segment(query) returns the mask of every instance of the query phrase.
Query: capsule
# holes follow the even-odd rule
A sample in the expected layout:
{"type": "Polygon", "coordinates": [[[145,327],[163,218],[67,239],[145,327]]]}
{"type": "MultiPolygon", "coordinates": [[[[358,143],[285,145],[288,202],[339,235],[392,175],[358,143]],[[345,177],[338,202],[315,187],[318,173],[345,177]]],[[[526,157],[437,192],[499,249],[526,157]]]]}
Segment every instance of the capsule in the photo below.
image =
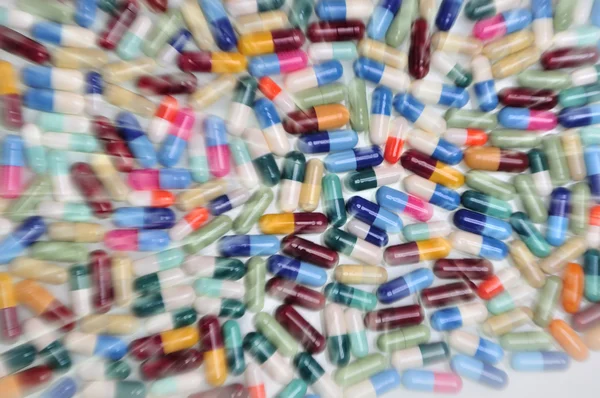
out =
{"type": "MultiPolygon", "coordinates": [[[[422,290],[420,295],[421,303],[425,306],[431,308],[438,308],[457,303],[472,301],[476,297],[473,293],[472,288],[468,283],[462,281],[433,287],[428,287],[422,290]]],[[[434,274],[440,274],[436,270],[434,267],[434,274]]],[[[459,277],[466,277],[464,274],[463,275],[459,275],[459,277]]]]}
{"type": "Polygon", "coordinates": [[[592,145],[586,147],[584,151],[584,156],[586,171],[587,180],[592,197],[596,202],[600,197],[600,148],[596,145],[592,145]]]}
{"type": "Polygon", "coordinates": [[[111,380],[109,381],[94,381],[86,383],[81,391],[81,396],[84,398],[133,398],[145,395],[146,393],[146,389],[144,383],[137,381],[131,381],[111,380]]]}
{"type": "Polygon", "coordinates": [[[543,372],[550,371],[562,371],[567,369],[571,363],[568,355],[562,352],[546,351],[534,351],[532,352],[516,352],[511,358],[511,368],[517,371],[539,371],[543,372]]]}
{"type": "Polygon", "coordinates": [[[469,128],[490,130],[495,128],[497,125],[497,118],[495,114],[491,114],[475,110],[455,109],[448,109],[445,114],[444,117],[449,128],[469,128]]]}
{"type": "Polygon", "coordinates": [[[595,47],[566,47],[553,50],[547,51],[542,55],[540,62],[542,66],[545,70],[552,70],[568,68],[574,68],[583,66],[587,64],[593,64],[597,62],[600,55],[598,51],[595,47]]]}
{"type": "Polygon", "coordinates": [[[325,268],[332,268],[336,266],[339,260],[339,256],[335,251],[312,242],[295,235],[289,235],[281,240],[281,251],[283,253],[300,260],[306,262],[325,268]]]}
{"type": "Polygon", "coordinates": [[[261,369],[268,374],[270,378],[281,384],[288,384],[293,378],[293,372],[290,366],[285,362],[275,346],[262,334],[257,332],[251,332],[246,335],[243,340],[243,347],[259,364],[261,369]]]}
{"type": "Polygon", "coordinates": [[[486,279],[478,286],[477,291],[478,296],[485,300],[489,300],[495,297],[499,294],[503,292],[508,288],[516,285],[521,274],[517,268],[506,268],[499,271],[494,275],[486,279]]]}
{"type": "Polygon", "coordinates": [[[341,230],[335,228],[331,228],[325,232],[324,241],[326,246],[354,258],[367,264],[379,264],[382,259],[383,255],[382,249],[378,247],[341,230]]]}
{"type": "Polygon", "coordinates": [[[346,225],[346,231],[357,237],[377,246],[382,247],[386,245],[389,241],[388,234],[384,230],[366,223],[357,219],[351,219],[346,225]]]}
{"type": "Polygon", "coordinates": [[[511,215],[510,222],[513,228],[517,233],[523,242],[524,242],[531,253],[538,257],[547,257],[551,252],[551,247],[542,235],[532,223],[525,213],[521,212],[516,212],[511,215]]]}
{"type": "Polygon", "coordinates": [[[140,372],[144,380],[156,380],[183,373],[196,369],[202,364],[203,360],[202,353],[194,349],[189,349],[187,350],[174,352],[170,354],[153,358],[143,362],[140,366],[140,372]]]}
{"type": "MultiPolygon", "coordinates": [[[[280,305],[275,312],[275,318],[282,328],[302,344],[305,350],[311,354],[317,354],[325,350],[326,342],[326,338],[308,322],[290,305],[280,305]]],[[[277,373],[282,370],[277,369],[277,373]]],[[[296,350],[294,350],[295,355],[296,350]]]]}
{"type": "Polygon", "coordinates": [[[600,302],[600,283],[597,276],[600,275],[600,252],[595,249],[588,249],[584,255],[584,264],[583,268],[584,274],[584,294],[585,298],[592,302],[600,302]]]}
{"type": "Polygon", "coordinates": [[[491,41],[515,32],[526,29],[531,23],[533,18],[531,11],[528,10],[530,9],[520,8],[506,11],[494,16],[477,21],[473,28],[473,36],[474,36],[483,41],[491,41]]]}
{"type": "Polygon", "coordinates": [[[193,303],[195,296],[194,289],[190,286],[177,286],[173,287],[167,288],[159,292],[155,292],[144,295],[136,299],[132,306],[132,310],[133,314],[139,317],[148,317],[166,312],[172,311],[182,307],[189,306],[193,303]]]}
{"type": "Polygon", "coordinates": [[[377,297],[379,301],[385,304],[390,304],[416,293],[430,286],[433,282],[434,276],[430,269],[419,268],[405,275],[384,283],[377,288],[377,297]]]}
{"type": "Polygon", "coordinates": [[[59,380],[46,389],[46,391],[39,396],[42,398],[71,398],[76,395],[77,389],[77,385],[75,381],[72,377],[64,377],[59,380]]]}
{"type": "Polygon", "coordinates": [[[404,168],[411,171],[419,176],[437,184],[440,184],[448,187],[454,189],[460,188],[464,183],[464,176],[456,170],[444,163],[443,163],[423,154],[416,150],[412,149],[404,152],[401,158],[401,163],[404,168]]]}
{"type": "Polygon", "coordinates": [[[197,315],[194,309],[190,307],[183,307],[172,312],[155,315],[147,319],[144,324],[146,332],[152,334],[156,334],[169,331],[169,330],[181,328],[191,325],[196,322],[197,315]]]}
{"type": "Polygon", "coordinates": [[[113,335],[131,335],[138,329],[139,325],[137,318],[133,315],[128,314],[124,315],[106,314],[100,314],[98,315],[89,315],[82,318],[81,325],[81,331],[85,333],[113,335]]]}
{"type": "Polygon", "coordinates": [[[113,361],[117,361],[123,358],[127,353],[127,346],[125,342],[118,338],[112,336],[88,334],[74,331],[67,334],[64,340],[65,347],[71,352],[87,356],[96,356],[113,361]]]}
{"type": "MultiPolygon", "coordinates": [[[[424,317],[422,308],[418,305],[408,305],[399,307],[391,307],[369,312],[365,315],[364,322],[367,329],[375,331],[384,331],[401,328],[405,328],[418,325],[423,322],[424,317]]],[[[412,334],[404,332],[407,329],[403,329],[402,340],[406,343],[407,340],[412,340],[415,345],[421,342],[426,342],[429,336],[425,336],[422,330],[417,331],[411,329],[412,334]],[[418,343],[413,341],[418,339],[418,343]]],[[[384,344],[378,340],[378,347],[384,346],[389,351],[394,349],[387,342],[384,344]]]]}
{"type": "Polygon", "coordinates": [[[265,288],[266,293],[278,299],[283,300],[285,304],[296,305],[312,310],[319,310],[325,307],[325,296],[318,292],[295,283],[281,278],[276,277],[269,280],[266,285],[265,288]]]}
{"type": "MultiPolygon", "coordinates": [[[[456,209],[460,203],[460,197],[456,191],[430,181],[416,175],[412,175],[403,179],[404,186],[408,193],[428,202],[434,205],[451,211],[456,209]]],[[[420,219],[420,221],[428,221],[431,217],[420,219]]]]}
{"type": "Polygon", "coordinates": [[[492,70],[493,76],[497,79],[505,78],[520,73],[524,71],[538,62],[540,58],[540,54],[538,50],[532,47],[528,47],[503,58],[492,66],[492,70]]]}
{"type": "Polygon", "coordinates": [[[349,307],[358,309],[363,311],[367,310],[368,311],[372,310],[376,307],[377,299],[375,295],[371,293],[339,283],[330,283],[325,288],[324,293],[327,298],[332,301],[349,307]]]}
{"type": "Polygon", "coordinates": [[[368,127],[369,115],[369,110],[367,102],[366,81],[359,77],[355,77],[348,83],[348,101],[350,113],[350,124],[353,129],[358,132],[366,131],[368,127]]]}
{"type": "Polygon", "coordinates": [[[332,83],[341,78],[343,70],[341,63],[337,60],[330,60],[314,66],[290,73],[284,78],[284,86],[289,92],[294,93],[304,90],[316,87],[320,87],[330,83],[332,83]]]}
{"type": "Polygon", "coordinates": [[[455,356],[451,359],[450,364],[452,371],[464,377],[480,383],[488,387],[499,390],[505,388],[508,382],[508,375],[503,371],[491,365],[465,355],[460,354],[455,356]]]}
{"type": "Polygon", "coordinates": [[[2,38],[2,44],[0,48],[8,52],[21,57],[38,64],[44,64],[50,60],[50,55],[45,46],[5,26],[0,26],[0,38],[2,38]]]}
{"type": "Polygon", "coordinates": [[[401,70],[371,59],[363,57],[359,57],[353,64],[353,68],[354,72],[357,77],[389,88],[395,91],[405,92],[409,88],[410,82],[409,76],[401,70]]]}
{"type": "Polygon", "coordinates": [[[489,60],[485,56],[479,55],[473,58],[471,62],[471,68],[473,72],[473,77],[475,93],[478,101],[480,110],[484,112],[489,112],[496,108],[499,102],[489,60]]]}
{"type": "Polygon", "coordinates": [[[279,255],[273,255],[268,258],[267,263],[267,267],[268,271],[278,277],[291,280],[301,284],[318,287],[324,285],[327,279],[326,273],[322,269],[311,264],[279,255]]]}
{"type": "Polygon", "coordinates": [[[402,117],[395,117],[392,121],[388,130],[387,139],[385,145],[384,158],[388,163],[393,164],[397,163],[399,161],[405,141],[405,137],[409,128],[407,120],[402,117]]]}
{"type": "Polygon", "coordinates": [[[411,348],[407,348],[402,350],[394,351],[391,356],[391,365],[398,371],[402,371],[413,368],[418,368],[427,366],[441,362],[446,361],[450,354],[447,344],[444,342],[434,342],[430,343],[423,343],[411,348]]]}
{"type": "Polygon", "coordinates": [[[409,369],[402,373],[402,385],[408,390],[429,392],[436,393],[459,393],[462,389],[462,381],[459,376],[451,372],[436,372],[427,370],[413,369],[409,369]]]}
{"type": "Polygon", "coordinates": [[[36,366],[5,377],[0,380],[0,387],[7,398],[21,398],[40,390],[42,386],[49,382],[52,378],[52,370],[49,366],[41,365],[40,366],[36,366]]]}
{"type": "Polygon", "coordinates": [[[335,173],[340,173],[348,171],[364,169],[365,168],[377,166],[383,162],[383,155],[380,148],[376,146],[371,146],[369,147],[361,147],[329,154],[325,157],[324,162],[325,168],[329,171],[335,173]]]}
{"type": "Polygon", "coordinates": [[[557,188],[552,191],[548,213],[549,215],[547,223],[546,238],[547,242],[554,246],[559,246],[563,245],[567,238],[566,234],[567,234],[569,216],[571,205],[570,203],[571,195],[570,191],[565,188],[557,188]]]}
{"type": "Polygon", "coordinates": [[[509,182],[505,182],[497,178],[490,174],[477,170],[471,170],[466,173],[465,179],[468,186],[490,196],[503,201],[512,200],[516,192],[514,185],[509,182]]]}
{"type": "Polygon", "coordinates": [[[388,166],[385,165],[374,168],[369,168],[354,172],[350,172],[344,179],[344,185],[351,191],[360,191],[379,187],[392,184],[399,181],[399,180],[402,175],[402,169],[396,165],[388,166]]]}
{"type": "Polygon", "coordinates": [[[96,34],[90,30],[70,25],[64,25],[53,22],[36,22],[31,28],[31,34],[33,38],[41,41],[50,43],[59,46],[81,48],[89,48],[94,46],[96,41],[96,34]]]}
{"type": "Polygon", "coordinates": [[[493,265],[489,260],[481,259],[468,259],[442,259],[435,262],[433,267],[433,271],[436,276],[443,279],[469,278],[471,280],[480,280],[485,279],[493,274],[493,265]]]}
{"type": "Polygon", "coordinates": [[[393,103],[394,109],[409,121],[413,123],[418,128],[438,136],[446,130],[446,123],[443,118],[434,113],[432,109],[422,103],[412,95],[408,94],[399,94],[394,97],[393,103]]]}
{"type": "Polygon", "coordinates": [[[462,209],[453,214],[453,222],[459,229],[476,234],[485,236],[500,240],[504,240],[511,236],[512,232],[511,225],[505,221],[468,210],[462,209]]]}
{"type": "Polygon", "coordinates": [[[589,211],[589,227],[586,234],[587,242],[589,247],[596,247],[600,246],[600,208],[597,206],[593,206],[589,211]]]}
{"type": "Polygon", "coordinates": [[[482,303],[474,302],[472,303],[467,303],[435,311],[430,318],[431,325],[435,330],[444,331],[454,330],[465,326],[481,324],[487,318],[488,312],[486,307],[482,303]]]}
{"type": "Polygon", "coordinates": [[[582,339],[565,321],[558,319],[553,319],[548,326],[550,334],[554,339],[569,356],[576,361],[582,362],[588,359],[589,355],[589,350],[582,339]]]}
{"type": "Polygon", "coordinates": [[[210,298],[212,297],[200,296],[194,302],[194,308],[197,313],[203,315],[212,315],[236,319],[243,317],[245,313],[246,309],[245,305],[240,300],[232,299],[210,298]]]}
{"type": "Polygon", "coordinates": [[[236,233],[243,234],[249,232],[269,206],[273,199],[273,192],[267,187],[260,187],[251,197],[246,203],[238,216],[233,223],[233,228],[236,233]]]}
{"type": "Polygon", "coordinates": [[[469,102],[469,95],[467,91],[462,88],[434,82],[422,80],[424,81],[416,81],[411,84],[410,89],[411,94],[426,104],[460,108],[464,107],[469,102]]]}

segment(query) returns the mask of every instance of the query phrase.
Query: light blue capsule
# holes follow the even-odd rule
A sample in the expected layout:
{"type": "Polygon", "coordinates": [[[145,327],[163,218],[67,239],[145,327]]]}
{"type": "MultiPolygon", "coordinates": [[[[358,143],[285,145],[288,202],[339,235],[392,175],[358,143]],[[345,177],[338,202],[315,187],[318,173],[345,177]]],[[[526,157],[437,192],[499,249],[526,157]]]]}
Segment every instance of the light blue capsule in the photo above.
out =
{"type": "Polygon", "coordinates": [[[565,352],[545,351],[536,351],[532,352],[518,352],[513,354],[511,358],[511,367],[517,371],[536,372],[559,371],[563,371],[568,369],[570,364],[570,357],[565,352]]]}
{"type": "Polygon", "coordinates": [[[48,388],[45,391],[41,393],[40,398],[72,398],[77,392],[77,385],[74,379],[70,377],[64,377],[56,382],[48,388]]]}
{"type": "Polygon", "coordinates": [[[503,371],[493,366],[476,359],[463,355],[456,355],[451,359],[450,363],[452,371],[463,377],[470,379],[495,389],[503,389],[508,384],[508,375],[503,371]]]}

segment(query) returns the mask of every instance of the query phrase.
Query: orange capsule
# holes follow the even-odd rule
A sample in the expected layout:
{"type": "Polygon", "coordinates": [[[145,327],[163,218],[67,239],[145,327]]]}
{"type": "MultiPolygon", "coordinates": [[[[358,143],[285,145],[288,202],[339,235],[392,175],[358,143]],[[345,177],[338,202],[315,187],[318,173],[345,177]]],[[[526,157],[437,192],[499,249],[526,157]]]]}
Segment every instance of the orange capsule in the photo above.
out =
{"type": "Polygon", "coordinates": [[[320,105],[306,110],[302,110],[290,113],[283,123],[284,129],[291,134],[301,134],[313,132],[329,130],[339,128],[347,124],[349,120],[349,111],[344,105],[338,104],[329,104],[327,105],[320,105]]]}
{"type": "Polygon", "coordinates": [[[565,269],[563,276],[563,286],[561,299],[564,310],[568,313],[575,313],[579,310],[584,290],[584,273],[583,269],[579,264],[573,263],[569,263],[565,269]]]}
{"type": "Polygon", "coordinates": [[[168,207],[172,206],[175,202],[175,195],[169,191],[163,190],[154,190],[152,191],[134,191],[129,194],[127,199],[129,203],[134,206],[141,207],[168,207]]]}
{"type": "Polygon", "coordinates": [[[589,351],[584,342],[580,337],[564,320],[554,319],[549,323],[549,332],[555,340],[571,358],[577,361],[585,361],[589,355],[589,351]]]}
{"type": "Polygon", "coordinates": [[[470,147],[464,151],[464,162],[472,169],[491,171],[499,171],[515,173],[519,173],[525,171],[529,166],[529,162],[527,154],[523,152],[502,149],[495,147],[470,147]]]}
{"type": "Polygon", "coordinates": [[[448,141],[458,146],[481,146],[485,145],[488,140],[488,134],[483,130],[475,129],[451,128],[444,131],[443,137],[448,141]]]}

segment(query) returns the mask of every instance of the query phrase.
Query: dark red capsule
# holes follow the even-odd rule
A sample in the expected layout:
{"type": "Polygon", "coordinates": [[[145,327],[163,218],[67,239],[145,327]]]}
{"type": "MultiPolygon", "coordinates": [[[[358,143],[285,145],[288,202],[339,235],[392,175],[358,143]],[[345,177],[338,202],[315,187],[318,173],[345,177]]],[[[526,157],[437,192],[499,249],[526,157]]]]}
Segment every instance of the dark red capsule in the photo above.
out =
{"type": "Polygon", "coordinates": [[[89,164],[81,162],[79,162],[72,165],[71,170],[71,177],[75,185],[81,193],[97,218],[106,218],[110,216],[113,210],[110,198],[107,194],[102,184],[89,164]]]}
{"type": "Polygon", "coordinates": [[[22,105],[21,96],[18,94],[7,94],[0,97],[0,109],[2,109],[2,120],[5,127],[9,129],[20,129],[24,123],[22,111],[22,105]]]}
{"type": "Polygon", "coordinates": [[[468,278],[472,280],[483,280],[488,278],[494,274],[493,264],[489,260],[472,258],[467,258],[463,259],[440,259],[435,262],[433,267],[433,271],[436,276],[443,279],[461,279],[468,278]]]}
{"type": "Polygon", "coordinates": [[[139,78],[137,82],[137,86],[140,93],[145,96],[158,95],[168,95],[191,94],[196,91],[197,85],[197,80],[196,76],[190,73],[183,72],[156,76],[146,75],[139,78]]]}
{"type": "Polygon", "coordinates": [[[64,332],[68,332],[74,329],[75,325],[75,318],[74,314],[71,309],[66,306],[56,298],[45,310],[40,316],[49,322],[53,322],[57,323],[61,325],[60,330],[64,332]]]}
{"type": "Polygon", "coordinates": [[[548,110],[554,108],[558,102],[558,95],[550,89],[537,89],[522,87],[510,87],[502,89],[498,94],[499,100],[505,106],[525,108],[536,110],[548,110]]]}
{"type": "Polygon", "coordinates": [[[0,26],[0,49],[21,57],[38,64],[46,64],[50,59],[50,55],[45,46],[15,31],[4,26],[0,26]]]}
{"type": "Polygon", "coordinates": [[[283,121],[282,125],[286,131],[291,134],[302,134],[315,132],[319,132],[319,119],[315,108],[308,108],[310,109],[296,111],[289,113],[283,121]]]}
{"type": "Polygon", "coordinates": [[[364,326],[370,330],[381,331],[394,329],[398,328],[418,325],[422,323],[424,318],[423,312],[421,306],[416,304],[399,307],[392,307],[370,312],[367,313],[364,319],[364,326]]]}
{"type": "Polygon", "coordinates": [[[563,48],[547,51],[541,55],[540,63],[545,70],[553,70],[567,68],[574,68],[590,64],[594,64],[598,61],[600,54],[598,50],[594,45],[589,47],[571,47],[563,48]]]}
{"type": "Polygon", "coordinates": [[[319,310],[324,308],[326,300],[324,295],[316,291],[297,284],[293,282],[279,278],[271,278],[266,284],[265,289],[266,293],[275,298],[282,300],[285,304],[296,305],[312,310],[319,310]]]}
{"type": "Polygon", "coordinates": [[[600,303],[595,303],[578,312],[573,314],[571,324],[574,329],[581,332],[600,324],[600,303]]]}
{"type": "Polygon", "coordinates": [[[203,362],[203,356],[201,352],[195,349],[188,349],[188,350],[176,352],[148,360],[141,364],[140,371],[142,378],[146,380],[154,380],[187,372],[199,368],[203,362]]]}
{"type": "Polygon", "coordinates": [[[428,180],[436,170],[437,164],[438,166],[438,161],[429,156],[426,155],[413,149],[404,152],[400,158],[402,166],[406,169],[428,180]]]}
{"type": "Polygon", "coordinates": [[[272,37],[273,45],[275,53],[285,51],[289,51],[293,50],[300,49],[305,42],[305,37],[301,29],[278,29],[270,32],[272,37]]]}
{"type": "Polygon", "coordinates": [[[181,70],[185,72],[205,72],[209,73],[212,72],[212,52],[197,51],[193,52],[184,51],[179,55],[178,60],[178,65],[181,70]]]}
{"type": "Polygon", "coordinates": [[[337,252],[328,248],[294,235],[288,235],[281,240],[281,249],[283,253],[302,261],[310,263],[328,269],[334,268],[339,263],[339,256],[337,252]]]}
{"type": "Polygon", "coordinates": [[[129,355],[135,359],[140,361],[145,360],[160,354],[164,354],[163,351],[162,337],[158,334],[140,338],[134,340],[129,344],[128,351],[129,355]]]}
{"type": "Polygon", "coordinates": [[[169,4],[169,0],[144,0],[148,6],[148,7],[152,12],[159,13],[164,13],[167,11],[169,4]]]}
{"type": "Polygon", "coordinates": [[[198,320],[198,327],[200,338],[200,351],[205,352],[215,350],[224,347],[221,326],[217,317],[212,315],[207,315],[198,320]]]}
{"type": "Polygon", "coordinates": [[[317,330],[299,313],[290,305],[280,305],[275,312],[275,318],[288,333],[298,340],[305,350],[311,354],[317,354],[323,352],[326,346],[326,338],[317,330]]]}
{"type": "Polygon", "coordinates": [[[358,20],[347,20],[345,21],[334,21],[336,22],[324,21],[314,22],[309,25],[307,31],[307,36],[311,42],[325,42],[346,41],[361,40],[364,35],[365,30],[365,26],[363,22],[358,20]]]}
{"type": "Polygon", "coordinates": [[[428,28],[428,24],[426,19],[421,18],[414,21],[412,27],[408,59],[408,69],[411,76],[417,79],[422,79],[428,74],[430,67],[430,60],[431,56],[430,51],[430,38],[428,28]]]}
{"type": "Polygon", "coordinates": [[[127,0],[120,4],[115,14],[108,22],[105,30],[99,35],[98,44],[99,46],[108,50],[112,50],[116,48],[117,45],[137,17],[139,10],[139,6],[136,0],[127,0]]]}
{"type": "Polygon", "coordinates": [[[90,268],[94,292],[92,302],[96,312],[105,313],[109,311],[114,302],[114,289],[112,281],[112,275],[111,271],[112,265],[111,259],[105,251],[101,250],[97,250],[90,253],[90,268]]]}
{"type": "Polygon", "coordinates": [[[106,153],[111,156],[116,169],[121,172],[128,172],[132,171],[135,165],[135,160],[127,144],[120,136],[116,130],[114,124],[104,117],[97,117],[92,120],[93,131],[99,141],[103,143],[106,153]]]}
{"type": "Polygon", "coordinates": [[[40,366],[35,366],[9,376],[11,379],[15,380],[14,384],[7,380],[7,382],[1,385],[6,389],[2,393],[2,397],[23,397],[41,389],[41,386],[49,382],[53,376],[53,370],[48,366],[42,365],[40,366]]]}
{"type": "Polygon", "coordinates": [[[476,297],[471,287],[465,282],[455,282],[448,284],[434,287],[426,288],[421,291],[421,299],[423,306],[431,308],[437,308],[446,306],[457,303],[469,301],[473,300],[476,297]]]}

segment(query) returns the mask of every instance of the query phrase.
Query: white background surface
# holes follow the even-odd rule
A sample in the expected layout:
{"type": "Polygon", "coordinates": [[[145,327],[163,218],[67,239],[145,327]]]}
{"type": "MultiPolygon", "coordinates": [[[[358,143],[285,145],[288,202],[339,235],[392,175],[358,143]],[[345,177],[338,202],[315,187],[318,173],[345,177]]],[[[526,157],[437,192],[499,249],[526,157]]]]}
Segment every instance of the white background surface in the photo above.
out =
{"type": "MultiPolygon", "coordinates": [[[[508,352],[505,358],[499,367],[508,372],[510,381],[507,388],[502,391],[495,391],[468,380],[463,380],[463,389],[459,396],[469,398],[486,396],[497,397],[528,397],[532,395],[550,397],[564,397],[575,393],[579,397],[588,397],[597,396],[597,382],[594,378],[600,366],[600,354],[592,355],[586,363],[573,362],[569,370],[563,373],[518,373],[509,368],[509,356],[508,352]]],[[[299,312],[317,328],[324,333],[324,327],[321,313],[298,308],[299,312]]],[[[390,280],[419,267],[430,266],[430,264],[415,264],[410,266],[386,267],[390,280]]],[[[227,96],[206,111],[226,118],[231,95],[227,96]]],[[[385,395],[385,397],[432,397],[432,394],[409,391],[401,387],[385,395]]],[[[473,24],[461,15],[451,31],[455,33],[469,34],[473,24]]],[[[60,286],[45,285],[67,304],[70,304],[68,284],[60,286]]],[[[254,330],[251,313],[247,312],[239,321],[243,334],[254,330]]],[[[284,387],[264,376],[268,396],[272,397],[284,387]]],[[[314,357],[329,373],[336,369],[328,360],[326,352],[314,357]]],[[[0,59],[8,60],[20,69],[26,62],[5,52],[0,52],[0,59]]],[[[451,213],[436,207],[436,212],[432,220],[447,220],[451,223],[451,213]]],[[[267,296],[264,311],[271,313],[282,303],[267,296]]],[[[99,16],[92,30],[99,32],[104,28],[106,17],[103,12],[98,11],[99,16]]],[[[354,76],[350,62],[344,62],[345,73],[342,81],[347,82],[354,76]]],[[[375,344],[378,333],[368,332],[368,338],[372,353],[377,352],[375,344]]],[[[200,86],[214,78],[209,74],[197,74],[200,86]]],[[[275,199],[267,212],[272,213],[280,212],[276,206],[278,189],[274,187],[275,199]]],[[[430,367],[431,370],[450,371],[448,362],[430,367]]],[[[394,306],[406,305],[415,302],[417,298],[412,296],[394,304],[394,306]]],[[[400,234],[390,235],[390,244],[396,244],[404,241],[400,234]]],[[[84,154],[69,153],[71,162],[86,158],[84,154]]],[[[366,198],[373,199],[375,189],[358,193],[366,198]]],[[[243,382],[243,376],[234,377],[230,375],[226,383],[243,382]]],[[[433,71],[426,77],[430,80],[445,81],[433,71]]],[[[26,121],[34,121],[37,112],[26,111],[26,121]]],[[[437,341],[446,337],[432,330],[432,337],[430,341],[437,341]]],[[[510,264],[508,260],[493,263],[497,270],[510,264]]],[[[356,261],[341,255],[340,264],[352,264],[356,261]]],[[[303,237],[321,243],[321,237],[317,235],[303,235],[303,237]]],[[[368,145],[368,137],[361,133],[359,146],[368,145]]],[[[510,85],[512,79],[506,79],[497,85],[498,89],[510,85]]],[[[157,74],[177,71],[176,66],[167,69],[157,70],[157,74]]],[[[213,245],[200,254],[216,255],[213,245]]],[[[32,315],[26,310],[21,309],[20,314],[22,320],[32,315]]],[[[13,0],[0,0],[0,5],[9,6],[13,5],[13,0]]],[[[234,220],[240,209],[235,209],[227,214],[234,220]]],[[[374,291],[376,286],[356,286],[367,291],[374,291]]],[[[469,66],[467,58],[457,57],[464,66],[469,66]]],[[[451,256],[455,258],[468,257],[454,251],[451,256]]],[[[0,353],[12,347],[0,344],[0,353]]],[[[86,358],[74,355],[75,362],[81,362],[86,358]]],[[[197,50],[191,41],[185,49],[197,50]]],[[[374,87],[373,83],[367,83],[370,101],[370,92],[374,87]]],[[[402,216],[405,225],[415,221],[402,216]]],[[[132,258],[145,257],[140,253],[131,253],[132,258]]],[[[104,221],[108,230],[115,227],[108,221],[104,221]]],[[[144,330],[139,330],[135,337],[145,336],[144,330]]],[[[133,368],[137,369],[139,362],[129,361],[133,368]]],[[[516,199],[512,203],[516,210],[520,205],[516,199]]],[[[438,279],[433,285],[449,283],[438,279]]],[[[230,175],[231,185],[236,186],[233,175],[230,175]]],[[[256,121],[253,117],[249,125],[257,126],[256,121]]],[[[407,51],[408,39],[401,48],[407,51]]],[[[139,119],[145,127],[149,120],[139,119]]],[[[113,309],[112,313],[124,313],[119,309],[113,309]]],[[[203,367],[196,371],[203,377],[203,367]]],[[[477,108],[469,103],[465,109],[477,108]]],[[[508,180],[509,174],[498,173],[508,180]]],[[[161,100],[157,97],[152,97],[156,104],[161,100]]],[[[345,198],[351,197],[352,193],[345,192],[345,198]]],[[[426,311],[426,324],[431,311],[426,311]]],[[[401,185],[395,184],[391,187],[402,189],[401,185]]],[[[99,247],[90,244],[90,251],[99,247]]],[[[256,228],[250,233],[260,233],[256,228]]],[[[115,55],[111,54],[112,60],[117,60],[115,55]]],[[[252,361],[246,354],[246,362],[252,361]]],[[[329,270],[330,283],[333,276],[329,270]]],[[[466,171],[462,163],[459,168],[466,171]]],[[[470,329],[472,333],[481,330],[470,329]]],[[[286,10],[291,1],[287,0],[286,10]]],[[[469,94],[474,95],[472,87],[469,94]]],[[[321,206],[315,211],[322,211],[321,206]]],[[[316,19],[314,13],[311,21],[316,19]]],[[[288,136],[292,140],[296,140],[292,136],[288,136]]],[[[157,15],[151,15],[155,20],[157,15]]],[[[445,110],[440,108],[440,114],[445,110]]],[[[19,343],[24,343],[23,337],[19,343]]],[[[3,271],[6,266],[0,267],[3,271]]]]}

